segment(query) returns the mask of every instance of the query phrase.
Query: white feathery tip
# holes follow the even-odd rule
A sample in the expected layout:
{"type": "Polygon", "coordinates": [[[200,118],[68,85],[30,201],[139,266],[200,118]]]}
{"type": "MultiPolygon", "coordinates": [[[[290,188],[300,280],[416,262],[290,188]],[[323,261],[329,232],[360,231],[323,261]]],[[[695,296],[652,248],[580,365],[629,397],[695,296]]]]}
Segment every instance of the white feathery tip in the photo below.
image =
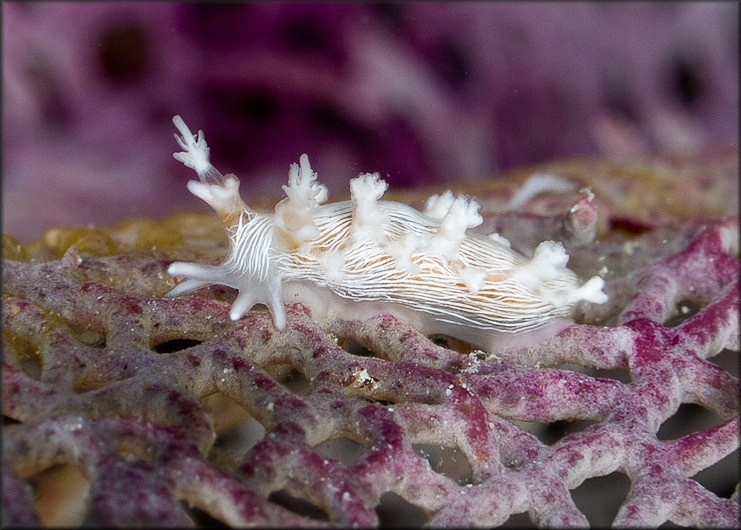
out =
{"type": "Polygon", "coordinates": [[[434,194],[427,199],[423,213],[436,219],[442,219],[447,214],[455,199],[455,198],[451,190],[446,190],[442,195],[434,194]]]}
{"type": "Polygon", "coordinates": [[[358,176],[350,181],[351,200],[355,206],[354,215],[359,218],[360,224],[367,224],[372,221],[371,216],[376,216],[379,212],[377,201],[380,199],[387,189],[388,185],[384,180],[380,179],[379,173],[366,173],[358,176]]]}
{"type": "Polygon", "coordinates": [[[607,302],[609,298],[607,294],[602,291],[605,284],[605,280],[598,276],[594,276],[578,289],[576,292],[577,299],[585,300],[586,301],[597,304],[603,304],[607,302]]]}
{"type": "Polygon", "coordinates": [[[286,194],[286,198],[276,205],[274,221],[276,228],[281,231],[283,241],[290,244],[299,244],[318,237],[319,232],[315,225],[313,216],[317,205],[328,198],[328,189],[317,182],[317,175],[312,169],[307,155],[303,154],[300,158],[300,164],[290,164],[288,185],[282,185],[283,190],[286,194]]]}
{"type": "Polygon", "coordinates": [[[536,289],[546,281],[557,279],[561,274],[569,258],[561,242],[545,241],[538,245],[532,259],[514,270],[513,275],[518,281],[532,289],[536,289]]]}
{"type": "Polygon", "coordinates": [[[484,285],[486,280],[486,271],[473,267],[461,267],[457,272],[469,291],[474,295],[478,294],[480,290],[484,285]]]}
{"type": "Polygon", "coordinates": [[[474,199],[466,196],[458,196],[453,202],[447,214],[443,219],[441,223],[441,228],[446,231],[450,231],[454,233],[464,232],[466,229],[478,226],[483,222],[483,218],[478,212],[482,206],[474,199]]]}
{"type": "Polygon", "coordinates": [[[413,233],[407,233],[403,239],[389,242],[386,248],[387,252],[395,259],[395,269],[399,271],[404,271],[410,274],[416,274],[422,269],[412,261],[412,253],[416,252],[423,244],[423,239],[413,233]]]}
{"type": "Polygon", "coordinates": [[[356,241],[365,240],[374,240],[379,243],[385,242],[385,235],[381,225],[388,220],[388,215],[380,210],[378,201],[387,189],[389,185],[381,179],[379,173],[364,173],[350,181],[351,201],[353,205],[353,234],[356,241]]]}
{"type": "Polygon", "coordinates": [[[173,122],[183,136],[181,137],[176,134],[174,136],[179,145],[185,151],[173,154],[174,158],[181,162],[188,167],[196,171],[199,175],[206,172],[211,165],[209,161],[209,149],[205,141],[203,132],[199,130],[197,140],[180,116],[177,115],[173,117],[173,122]]]}
{"type": "Polygon", "coordinates": [[[217,212],[231,212],[243,209],[244,207],[239,191],[239,181],[237,178],[229,175],[221,185],[217,184],[210,184],[193,180],[189,181],[187,185],[188,190],[194,195],[207,203],[217,212]]]}
{"type": "MultiPolygon", "coordinates": [[[[432,247],[435,252],[443,256],[450,262],[457,260],[458,248],[466,236],[466,230],[482,224],[483,219],[478,212],[480,205],[474,199],[464,196],[458,196],[451,203],[450,198],[444,195],[433,200],[431,211],[438,213],[444,204],[450,203],[447,213],[441,219],[439,228],[432,241],[432,247]]],[[[430,201],[428,198],[428,206],[430,201]]]]}
{"type": "Polygon", "coordinates": [[[294,163],[290,165],[289,172],[289,184],[282,187],[288,198],[293,202],[295,206],[301,206],[313,209],[316,205],[326,201],[328,197],[328,190],[325,186],[317,182],[317,175],[312,169],[307,154],[302,154],[300,158],[300,166],[294,163]]]}
{"type": "Polygon", "coordinates": [[[511,248],[511,242],[506,238],[502,236],[498,233],[494,232],[488,235],[488,237],[493,241],[507,248],[511,248]]]}
{"type": "Polygon", "coordinates": [[[225,177],[209,162],[209,154],[210,150],[206,143],[203,132],[199,129],[197,137],[193,134],[179,115],[173,116],[173,122],[180,132],[182,136],[174,135],[177,142],[184,151],[173,153],[173,157],[188,167],[196,171],[200,179],[203,183],[220,185],[224,185],[225,177]]]}

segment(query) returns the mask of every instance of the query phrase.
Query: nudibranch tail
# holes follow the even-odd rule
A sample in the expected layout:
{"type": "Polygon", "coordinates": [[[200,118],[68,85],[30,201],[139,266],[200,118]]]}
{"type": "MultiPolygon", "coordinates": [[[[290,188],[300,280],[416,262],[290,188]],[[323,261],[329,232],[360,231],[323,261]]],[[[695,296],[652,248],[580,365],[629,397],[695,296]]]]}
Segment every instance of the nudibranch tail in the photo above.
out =
{"type": "Polygon", "coordinates": [[[276,205],[274,214],[252,212],[238,194],[239,181],[232,175],[223,176],[208,162],[209,151],[201,130],[195,137],[178,115],[173,120],[183,137],[175,137],[184,151],[174,156],[199,174],[201,182],[189,181],[190,191],[210,204],[222,216],[230,241],[229,254],[220,266],[174,262],[167,272],[188,279],[167,293],[172,296],[214,283],[240,290],[229,314],[236,321],[255,304],[263,304],[270,308],[276,328],[283,329],[286,323],[284,303],[301,302],[312,310],[314,317],[362,318],[388,312],[414,325],[423,332],[447,334],[489,349],[517,342],[524,337],[539,339],[567,325],[577,303],[583,301],[601,304],[607,301],[602,278],[595,276],[584,284],[566,265],[569,258],[560,242],[542,241],[531,260],[511,249],[506,239],[474,233],[471,229],[481,224],[480,206],[473,198],[453,195],[450,191],[429,198],[423,213],[398,202],[380,200],[388,186],[377,173],[364,173],[350,181],[351,200],[327,204],[327,188],[319,183],[305,153],[298,164],[291,164],[285,198],[276,205]]]}

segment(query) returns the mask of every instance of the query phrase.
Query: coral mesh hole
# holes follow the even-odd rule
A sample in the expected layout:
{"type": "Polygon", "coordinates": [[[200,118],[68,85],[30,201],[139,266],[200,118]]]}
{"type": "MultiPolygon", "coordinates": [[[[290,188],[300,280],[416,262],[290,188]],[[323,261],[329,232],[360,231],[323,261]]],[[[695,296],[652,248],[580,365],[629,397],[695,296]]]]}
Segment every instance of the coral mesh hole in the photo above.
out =
{"type": "Polygon", "coordinates": [[[417,528],[421,527],[427,522],[428,518],[424,511],[408,502],[398,495],[392,492],[387,492],[380,496],[380,501],[375,510],[379,520],[379,526],[382,528],[417,528]]]}
{"type": "Polygon", "coordinates": [[[59,464],[42,471],[31,478],[30,483],[34,492],[36,507],[42,526],[52,527],[67,526],[78,526],[83,520],[84,513],[88,505],[91,486],[91,481],[76,467],[70,464],[59,464]]]}
{"type": "Polygon", "coordinates": [[[294,513],[312,519],[320,521],[328,521],[329,517],[326,511],[303,499],[292,495],[284,489],[280,489],[273,492],[268,496],[268,500],[285,508],[294,513]]]}
{"type": "Polygon", "coordinates": [[[365,450],[364,446],[346,437],[341,437],[326,440],[314,447],[314,451],[321,456],[335,460],[346,466],[350,466],[358,464],[361,460],[365,450]]]}
{"type": "Polygon", "coordinates": [[[161,342],[153,346],[151,349],[157,353],[175,353],[198,345],[202,343],[202,341],[185,338],[176,338],[161,342]]]}
{"type": "Polygon", "coordinates": [[[470,463],[464,454],[457,448],[452,448],[439,445],[423,444],[413,444],[414,451],[428,462],[434,471],[449,478],[460,485],[473,484],[473,472],[470,463]]]}

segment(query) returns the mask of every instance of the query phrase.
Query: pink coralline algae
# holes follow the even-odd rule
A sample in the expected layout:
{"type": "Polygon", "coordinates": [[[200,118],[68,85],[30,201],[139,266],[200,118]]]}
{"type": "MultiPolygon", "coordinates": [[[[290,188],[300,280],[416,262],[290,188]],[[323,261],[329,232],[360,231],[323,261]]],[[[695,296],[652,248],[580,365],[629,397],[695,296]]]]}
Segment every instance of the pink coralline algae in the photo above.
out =
{"type": "Polygon", "coordinates": [[[388,314],[360,320],[349,314],[316,321],[304,306],[287,304],[285,329],[277,331],[267,310],[258,305],[235,323],[228,317],[235,290],[213,285],[175,299],[163,296],[175,285],[166,268],[177,259],[219,264],[226,252],[218,221],[207,215],[182,216],[168,225],[167,237],[154,238],[155,228],[143,221],[72,236],[60,229],[37,245],[22,246],[6,235],[3,260],[2,525],[175,526],[222,524],[233,526],[496,526],[529,521],[538,526],[659,526],[668,521],[681,526],[736,527],[739,520],[738,470],[732,456],[739,446],[739,380],[733,372],[739,349],[738,206],[709,198],[721,190],[738,193],[737,155],[685,163],[669,159],[629,167],[588,161],[554,164],[537,168],[573,185],[529,195],[515,211],[505,207],[527,176],[521,173],[468,190],[482,202],[483,230],[501,232],[520,252],[532,254],[536,240],[551,237],[564,241],[572,269],[583,278],[598,274],[606,279],[607,305],[590,305],[556,336],[532,345],[482,351],[450,337],[425,334],[388,314]],[[588,183],[595,199],[585,202],[581,190],[588,183]],[[667,190],[652,184],[664,178],[674,186],[667,190]]]}

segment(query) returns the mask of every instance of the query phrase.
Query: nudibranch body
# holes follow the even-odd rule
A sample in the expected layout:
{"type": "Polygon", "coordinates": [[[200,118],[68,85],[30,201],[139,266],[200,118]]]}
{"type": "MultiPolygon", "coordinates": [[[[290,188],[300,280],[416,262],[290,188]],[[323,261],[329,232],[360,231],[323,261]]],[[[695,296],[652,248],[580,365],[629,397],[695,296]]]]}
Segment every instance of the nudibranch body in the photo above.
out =
{"type": "Polygon", "coordinates": [[[317,321],[335,316],[365,318],[387,312],[412,324],[424,333],[449,335],[490,350],[550,336],[568,324],[577,302],[606,303],[607,297],[602,291],[604,281],[597,276],[582,284],[574,272],[566,267],[568,257],[561,243],[546,241],[538,246],[531,260],[511,249],[502,238],[475,233],[468,230],[482,223],[478,203],[466,196],[454,197],[450,191],[428,198],[424,213],[399,202],[380,200],[388,185],[375,174],[363,173],[350,181],[351,200],[326,204],[327,189],[317,181],[306,154],[290,167],[285,199],[278,203],[273,214],[256,212],[249,208],[238,193],[239,181],[234,175],[223,175],[209,163],[209,150],[201,130],[195,137],[178,115],[172,120],[183,137],[174,136],[183,150],[173,156],[198,173],[200,180],[187,182],[190,192],[207,202],[220,216],[231,242],[226,262],[218,266],[179,262],[169,265],[168,274],[188,278],[167,294],[173,296],[211,284],[222,284],[240,290],[229,314],[236,321],[257,303],[268,306],[277,330],[286,327],[285,303],[300,302],[309,308],[317,321]]]}

